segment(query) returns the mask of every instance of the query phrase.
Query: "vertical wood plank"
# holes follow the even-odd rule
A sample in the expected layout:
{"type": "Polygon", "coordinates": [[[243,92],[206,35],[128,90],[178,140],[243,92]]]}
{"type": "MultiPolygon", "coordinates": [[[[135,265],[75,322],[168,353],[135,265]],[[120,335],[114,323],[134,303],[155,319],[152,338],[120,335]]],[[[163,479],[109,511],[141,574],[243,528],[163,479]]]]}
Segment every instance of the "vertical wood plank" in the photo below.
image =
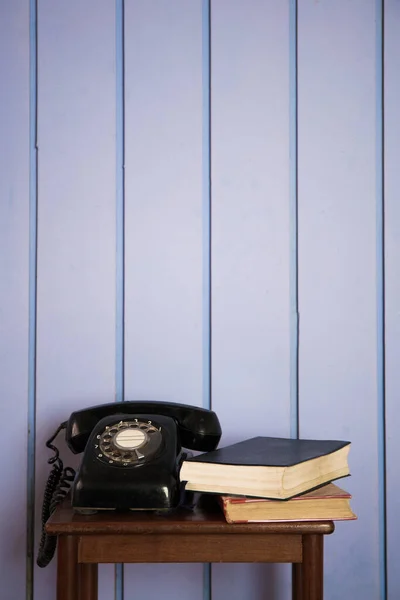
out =
{"type": "MultiPolygon", "coordinates": [[[[277,1],[224,0],[212,4],[211,39],[212,203],[212,405],[221,420],[223,431],[222,445],[256,435],[290,435],[290,282],[289,150],[289,3],[277,1]]],[[[213,582],[212,595],[214,600],[250,598],[290,598],[290,585],[287,566],[270,565],[213,565],[213,582]]]]}
{"type": "Polygon", "coordinates": [[[359,523],[338,523],[335,535],[326,544],[325,592],[327,600],[353,597],[374,600],[380,597],[379,549],[378,436],[377,330],[376,247],[376,131],[375,2],[371,0],[324,2],[300,0],[298,16],[298,47],[299,251],[300,362],[300,436],[305,437],[347,439],[352,441],[350,465],[353,476],[342,484],[354,494],[353,507],[359,518],[359,523]]]}
{"type": "MultiPolygon", "coordinates": [[[[46,462],[50,455],[43,445],[61,421],[66,420],[73,409],[114,400],[115,390],[115,140],[115,6],[106,0],[71,1],[67,2],[43,0],[39,4],[38,36],[39,42],[38,68],[39,72],[38,106],[39,120],[39,177],[37,386],[37,515],[40,510],[44,485],[49,469],[46,462]]],[[[54,598],[55,580],[55,561],[45,570],[36,570],[35,597],[44,600],[54,598]]],[[[112,598],[114,587],[113,567],[100,568],[100,598],[112,598]]],[[[65,464],[77,465],[81,457],[72,457],[59,437],[65,464]]]]}
{"type": "Polygon", "coordinates": [[[25,577],[26,563],[26,497],[27,432],[28,296],[29,274],[29,4],[22,0],[6,0],[1,7],[0,30],[0,77],[1,81],[0,100],[0,129],[2,142],[0,146],[0,392],[1,399],[0,411],[3,447],[12,453],[12,460],[4,456],[2,469],[3,487],[0,497],[0,580],[9,597],[24,598],[26,587],[25,577]]]}
{"type": "Polygon", "coordinates": [[[385,146],[384,150],[385,162],[385,231],[386,327],[386,434],[387,468],[386,486],[387,492],[387,554],[388,600],[396,600],[400,595],[399,546],[398,541],[400,537],[399,505],[400,485],[398,459],[400,452],[400,413],[398,400],[400,391],[400,373],[398,364],[400,351],[400,315],[399,311],[400,295],[400,217],[398,156],[399,152],[400,126],[399,106],[400,102],[400,83],[398,75],[400,68],[400,4],[394,0],[388,0],[385,4],[385,37],[384,44],[385,102],[384,106],[385,124],[385,146]]]}
{"type": "MultiPolygon", "coordinates": [[[[202,405],[202,141],[202,11],[201,0],[190,2],[183,0],[157,0],[150,3],[145,0],[137,0],[125,4],[125,251],[125,399],[157,399],[202,405]]],[[[166,599],[201,600],[203,593],[201,565],[126,565],[124,600],[132,600],[150,592],[166,599]]]]}

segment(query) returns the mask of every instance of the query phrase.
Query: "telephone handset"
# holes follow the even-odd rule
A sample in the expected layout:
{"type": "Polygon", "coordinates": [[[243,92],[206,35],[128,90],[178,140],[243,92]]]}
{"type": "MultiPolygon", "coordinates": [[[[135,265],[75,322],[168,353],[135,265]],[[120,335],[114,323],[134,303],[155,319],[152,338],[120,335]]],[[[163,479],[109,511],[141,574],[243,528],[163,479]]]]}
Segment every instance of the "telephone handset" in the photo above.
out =
{"type": "Polygon", "coordinates": [[[217,447],[221,437],[221,427],[217,416],[213,411],[188,405],[158,401],[140,402],[140,401],[104,404],[73,412],[68,420],[60,426],[45,445],[56,453],[48,462],[53,465],[45,490],[42,514],[42,534],[37,561],[40,567],[46,566],[54,555],[57,537],[46,535],[45,524],[59,502],[63,500],[71,488],[71,504],[75,511],[88,514],[101,510],[167,510],[178,506],[182,498],[182,491],[179,476],[180,466],[186,455],[183,449],[209,451],[217,447]],[[66,430],[65,439],[70,450],[76,454],[85,452],[77,472],[68,467],[64,468],[57,449],[52,442],[62,429],[66,430]]]}

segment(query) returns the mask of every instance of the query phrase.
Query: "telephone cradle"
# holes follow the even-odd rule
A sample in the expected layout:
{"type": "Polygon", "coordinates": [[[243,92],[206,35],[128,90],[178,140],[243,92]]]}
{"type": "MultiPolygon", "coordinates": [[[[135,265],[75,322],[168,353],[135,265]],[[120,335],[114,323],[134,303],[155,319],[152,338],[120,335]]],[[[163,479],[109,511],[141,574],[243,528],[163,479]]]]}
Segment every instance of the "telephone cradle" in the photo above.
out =
{"type": "Polygon", "coordinates": [[[61,424],[45,445],[55,453],[48,461],[53,467],[45,487],[42,515],[42,533],[37,560],[38,567],[46,567],[54,556],[57,538],[46,533],[45,524],[59,503],[71,492],[71,504],[73,509],[84,514],[90,514],[102,510],[142,510],[167,511],[176,508],[184,501],[184,483],[179,480],[180,465],[188,453],[184,450],[209,451],[217,447],[222,433],[218,417],[213,411],[188,405],[158,401],[134,401],[130,402],[104,404],[73,412],[67,421],[61,424]],[[83,458],[76,472],[70,467],[64,467],[57,448],[52,443],[63,428],[67,445],[74,454],[83,453],[83,458]]]}

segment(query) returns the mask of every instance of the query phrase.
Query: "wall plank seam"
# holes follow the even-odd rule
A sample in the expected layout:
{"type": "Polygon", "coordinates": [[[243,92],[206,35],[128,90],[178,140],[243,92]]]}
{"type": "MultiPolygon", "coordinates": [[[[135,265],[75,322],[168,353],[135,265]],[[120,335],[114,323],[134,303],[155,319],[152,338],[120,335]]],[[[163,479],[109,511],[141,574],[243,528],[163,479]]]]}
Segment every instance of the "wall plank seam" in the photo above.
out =
{"type": "Polygon", "coordinates": [[[386,501],[386,448],[385,365],[385,270],[384,255],[385,243],[384,220],[384,115],[384,0],[376,0],[376,150],[376,250],[377,304],[377,377],[378,413],[377,417],[378,433],[379,502],[380,570],[380,587],[382,600],[387,600],[387,538],[386,501]]]}
{"type": "Polygon", "coordinates": [[[33,600],[34,576],[35,531],[35,450],[36,428],[36,358],[37,324],[37,226],[38,204],[38,144],[37,135],[38,127],[37,94],[37,45],[38,38],[37,15],[37,0],[30,0],[29,9],[29,146],[29,289],[28,374],[27,454],[27,525],[26,584],[26,600],[33,600]]]}
{"type": "Polygon", "coordinates": [[[290,98],[289,103],[289,172],[290,234],[290,322],[290,431],[291,437],[299,437],[299,305],[298,282],[298,45],[297,41],[298,31],[298,11],[297,0],[290,0],[289,17],[289,91],[290,98]]]}
{"type": "MultiPolygon", "coordinates": [[[[116,0],[116,402],[125,401],[125,326],[124,322],[125,308],[125,85],[125,63],[124,48],[125,44],[124,17],[124,0],[116,0]]],[[[123,564],[115,564],[115,600],[124,600],[124,577],[123,564]]]]}
{"type": "MultiPolygon", "coordinates": [[[[202,304],[203,312],[202,318],[203,328],[203,353],[202,357],[203,365],[202,381],[203,393],[203,407],[211,409],[212,403],[212,275],[211,270],[212,236],[212,188],[211,151],[211,0],[202,0],[202,163],[202,224],[203,238],[202,242],[203,250],[203,300],[202,304]]],[[[203,564],[203,600],[211,600],[211,594],[212,564],[203,564]]]]}

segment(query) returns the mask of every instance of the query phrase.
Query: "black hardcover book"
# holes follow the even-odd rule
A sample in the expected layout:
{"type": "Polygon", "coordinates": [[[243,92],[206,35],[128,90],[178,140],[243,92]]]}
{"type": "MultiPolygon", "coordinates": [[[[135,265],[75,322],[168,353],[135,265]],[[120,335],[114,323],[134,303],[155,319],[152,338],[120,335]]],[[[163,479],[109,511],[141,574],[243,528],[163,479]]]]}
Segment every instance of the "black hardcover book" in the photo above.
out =
{"type": "Polygon", "coordinates": [[[339,478],[349,476],[348,455],[351,442],[334,440],[314,440],[268,437],[259,436],[188,459],[182,465],[180,476],[181,480],[186,482],[186,488],[195,491],[256,496],[269,498],[286,499],[306,492],[339,478]]]}

